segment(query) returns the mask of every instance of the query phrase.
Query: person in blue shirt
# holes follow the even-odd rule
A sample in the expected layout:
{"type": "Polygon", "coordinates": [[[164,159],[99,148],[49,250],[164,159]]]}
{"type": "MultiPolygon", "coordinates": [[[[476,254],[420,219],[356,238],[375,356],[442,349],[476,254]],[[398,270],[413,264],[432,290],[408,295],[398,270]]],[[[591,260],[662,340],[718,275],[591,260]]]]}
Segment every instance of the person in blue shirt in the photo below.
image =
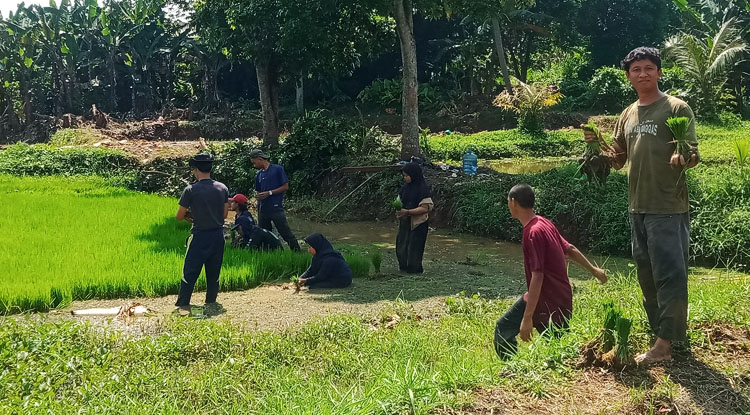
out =
{"type": "Polygon", "coordinates": [[[217,306],[216,300],[219,288],[219,277],[222,264],[225,244],[223,230],[224,220],[227,216],[229,204],[227,187],[220,182],[211,179],[210,174],[214,161],[211,155],[202,153],[196,155],[188,161],[197,182],[191,184],[185,188],[179,200],[179,206],[176,216],[177,220],[186,220],[192,223],[191,234],[187,241],[187,248],[183,270],[183,277],[181,281],[176,304],[181,315],[190,315],[190,302],[195,284],[203,268],[205,269],[207,287],[206,294],[206,306],[217,306]],[[192,217],[188,216],[188,211],[192,213],[192,217]]]}
{"type": "Polygon", "coordinates": [[[345,288],[352,284],[352,270],[340,252],[336,251],[328,240],[321,233],[314,233],[304,239],[308,246],[308,250],[313,256],[310,267],[301,275],[297,283],[300,286],[305,285],[312,289],[321,288],[345,288]]]}
{"type": "Polygon", "coordinates": [[[289,187],[287,176],[282,166],[270,163],[267,155],[261,149],[253,149],[249,156],[254,167],[258,170],[255,179],[256,198],[259,202],[258,209],[258,222],[260,227],[269,231],[275,226],[278,232],[293,251],[300,251],[300,246],[289,225],[283,208],[283,193],[287,191],[289,187]]]}
{"type": "Polygon", "coordinates": [[[250,250],[261,250],[266,251],[283,249],[281,242],[277,236],[271,232],[259,227],[247,207],[248,198],[242,194],[237,194],[228,200],[231,202],[230,209],[236,211],[235,221],[232,230],[236,230],[242,238],[241,246],[250,250]]]}

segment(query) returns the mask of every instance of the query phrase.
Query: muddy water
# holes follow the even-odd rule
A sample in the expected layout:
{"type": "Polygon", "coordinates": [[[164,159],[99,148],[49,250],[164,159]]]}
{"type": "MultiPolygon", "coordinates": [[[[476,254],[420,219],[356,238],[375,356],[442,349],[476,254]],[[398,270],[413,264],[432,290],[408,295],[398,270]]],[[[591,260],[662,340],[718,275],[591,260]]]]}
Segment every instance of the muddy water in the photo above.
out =
{"type": "MultiPolygon", "coordinates": [[[[466,234],[461,234],[443,229],[431,230],[429,234],[425,257],[451,261],[461,261],[471,257],[487,255],[499,260],[518,261],[523,257],[520,244],[498,241],[466,234]]],[[[298,239],[315,232],[322,233],[331,240],[339,243],[354,244],[374,244],[383,248],[394,248],[398,223],[394,222],[363,222],[323,223],[309,221],[299,217],[289,217],[290,223],[298,239]]]]}
{"type": "MultiPolygon", "coordinates": [[[[431,229],[429,234],[425,251],[425,261],[436,263],[457,263],[491,269],[499,269],[519,275],[523,275],[523,255],[520,243],[505,242],[483,237],[460,233],[446,229],[431,229]]],[[[319,232],[323,234],[334,243],[359,245],[374,244],[392,253],[395,249],[397,222],[358,222],[322,223],[310,221],[300,217],[290,216],[289,223],[299,240],[312,233],[319,232]]],[[[627,272],[632,268],[627,264],[632,261],[625,258],[590,255],[590,259],[612,271],[627,272]]],[[[577,266],[570,266],[569,270],[571,277],[588,279],[587,273],[577,266]]]]}
{"type": "Polygon", "coordinates": [[[492,169],[498,172],[510,174],[529,174],[542,172],[561,167],[575,160],[572,158],[529,158],[525,159],[511,159],[489,160],[478,160],[479,167],[484,167],[492,169]]]}

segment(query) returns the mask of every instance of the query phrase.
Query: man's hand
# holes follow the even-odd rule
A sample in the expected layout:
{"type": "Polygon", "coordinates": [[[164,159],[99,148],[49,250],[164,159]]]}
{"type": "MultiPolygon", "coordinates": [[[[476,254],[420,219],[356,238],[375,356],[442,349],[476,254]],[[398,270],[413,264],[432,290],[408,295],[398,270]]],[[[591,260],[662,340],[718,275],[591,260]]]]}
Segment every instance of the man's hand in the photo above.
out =
{"type": "Polygon", "coordinates": [[[598,279],[601,284],[605,284],[608,280],[608,278],[604,269],[596,267],[592,272],[592,275],[596,278],[598,279]]]}
{"type": "Polygon", "coordinates": [[[269,197],[270,196],[269,192],[265,191],[267,192],[260,192],[255,195],[255,198],[258,200],[263,200],[269,197]]]}
{"type": "Polygon", "coordinates": [[[396,217],[399,218],[403,217],[404,216],[408,215],[408,210],[406,209],[402,209],[398,211],[396,211],[396,217]]]}
{"type": "Polygon", "coordinates": [[[695,167],[698,163],[697,155],[695,153],[691,154],[689,163],[687,163],[683,155],[675,153],[671,156],[670,163],[673,168],[690,168],[695,167]]]}
{"type": "Polygon", "coordinates": [[[533,328],[532,319],[528,317],[524,317],[521,323],[520,330],[520,336],[521,340],[526,341],[526,342],[531,341],[533,328]]]}

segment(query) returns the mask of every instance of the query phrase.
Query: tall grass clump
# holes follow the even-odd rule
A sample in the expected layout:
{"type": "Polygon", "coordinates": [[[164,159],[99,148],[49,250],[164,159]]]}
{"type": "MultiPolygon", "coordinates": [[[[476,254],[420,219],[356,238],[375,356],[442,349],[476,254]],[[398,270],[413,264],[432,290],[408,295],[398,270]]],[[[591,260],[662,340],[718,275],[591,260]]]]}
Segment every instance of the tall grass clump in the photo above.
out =
{"type": "MultiPolygon", "coordinates": [[[[27,178],[0,176],[0,202],[4,208],[0,219],[0,260],[8,274],[0,288],[0,313],[42,310],[63,305],[73,300],[96,298],[118,298],[128,296],[159,296],[177,294],[185,252],[185,240],[189,233],[189,223],[175,221],[174,214],[177,206],[176,199],[132,192],[115,186],[107,179],[74,177],[63,179],[59,177],[27,178]]],[[[220,290],[234,290],[250,288],[264,281],[287,277],[301,273],[310,264],[310,255],[290,251],[256,252],[228,248],[225,253],[220,282],[220,290]]],[[[369,273],[369,259],[361,256],[349,255],[345,258],[350,263],[355,277],[369,273]]],[[[197,283],[197,290],[206,288],[203,276],[197,283]]]]}

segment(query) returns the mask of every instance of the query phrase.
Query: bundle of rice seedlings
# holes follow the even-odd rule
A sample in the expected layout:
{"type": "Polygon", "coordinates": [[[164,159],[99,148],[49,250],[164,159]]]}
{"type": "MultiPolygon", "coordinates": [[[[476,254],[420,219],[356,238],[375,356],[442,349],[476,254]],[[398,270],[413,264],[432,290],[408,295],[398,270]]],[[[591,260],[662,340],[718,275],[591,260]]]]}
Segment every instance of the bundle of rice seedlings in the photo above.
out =
{"type": "Polygon", "coordinates": [[[379,250],[375,250],[371,255],[371,261],[373,266],[376,273],[380,273],[382,261],[382,254],[379,250]]]}
{"type": "Polygon", "coordinates": [[[615,345],[615,331],[617,323],[621,317],[621,312],[616,308],[612,302],[609,302],[604,304],[605,314],[604,325],[602,335],[602,352],[605,353],[609,352],[615,345]]]}
{"type": "Polygon", "coordinates": [[[675,143],[676,145],[675,154],[681,155],[685,158],[686,162],[689,161],[690,155],[690,146],[687,140],[688,132],[692,122],[692,120],[687,117],[671,117],[666,120],[666,122],[673,135],[674,139],[671,143],[675,143]]]}
{"type": "Polygon", "coordinates": [[[403,204],[400,198],[400,196],[396,196],[398,197],[392,201],[392,206],[395,211],[399,211],[403,208],[403,204]]]}
{"type": "Polygon", "coordinates": [[[580,126],[586,131],[592,132],[596,135],[597,139],[586,143],[587,145],[584,155],[578,161],[579,163],[578,174],[584,173],[587,176],[589,183],[594,182],[600,185],[604,185],[610,172],[611,166],[609,158],[602,151],[611,152],[611,147],[604,141],[600,132],[594,123],[591,120],[588,124],[580,126]]]}
{"type": "Polygon", "coordinates": [[[616,342],[615,355],[616,359],[623,365],[627,365],[632,359],[631,351],[628,344],[630,331],[632,326],[632,322],[630,319],[623,317],[619,317],[616,323],[616,332],[617,338],[616,342]]]}

